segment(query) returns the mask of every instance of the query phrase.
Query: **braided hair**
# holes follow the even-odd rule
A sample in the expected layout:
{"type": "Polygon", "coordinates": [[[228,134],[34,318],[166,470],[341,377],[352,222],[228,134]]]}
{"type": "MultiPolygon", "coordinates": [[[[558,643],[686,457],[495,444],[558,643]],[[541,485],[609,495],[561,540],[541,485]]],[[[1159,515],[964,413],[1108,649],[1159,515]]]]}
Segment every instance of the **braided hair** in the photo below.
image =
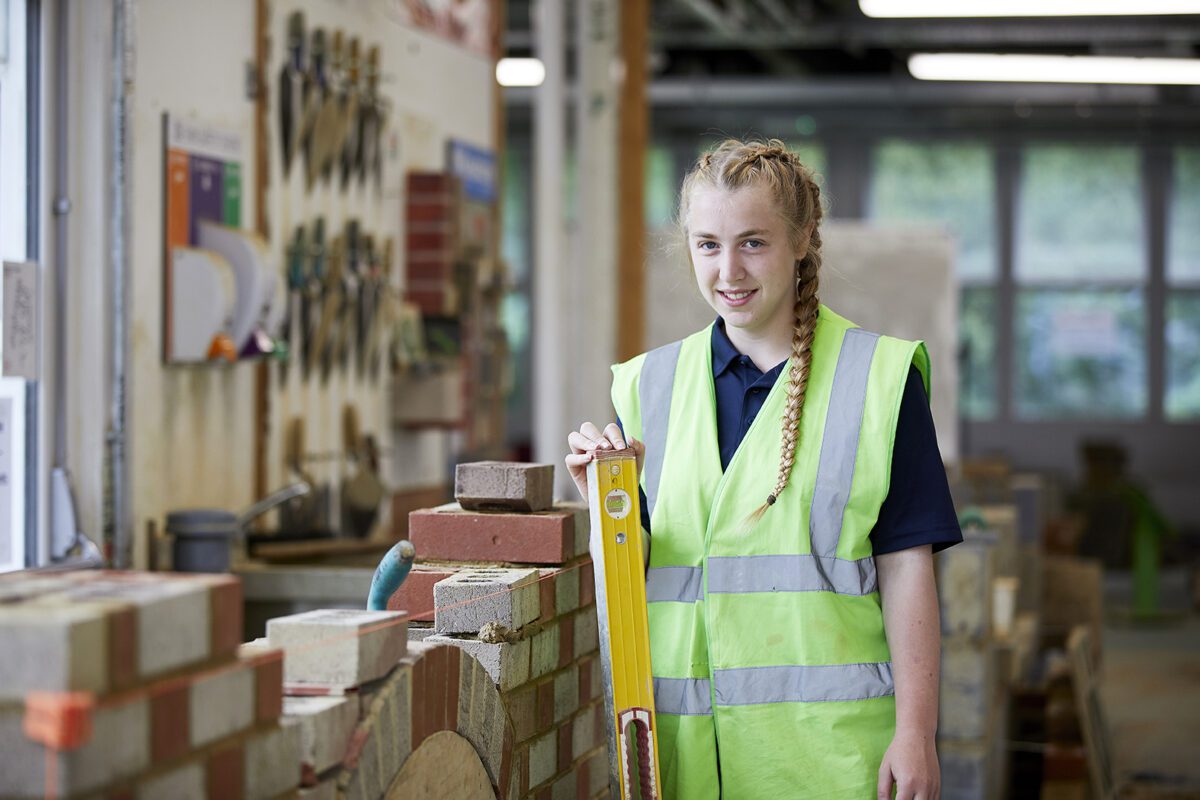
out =
{"type": "Polygon", "coordinates": [[[818,286],[821,263],[821,241],[819,225],[823,215],[819,187],[812,172],[778,138],[762,142],[727,139],[700,157],[684,179],[679,200],[679,226],[686,240],[686,222],[689,202],[694,190],[701,186],[731,191],[751,186],[764,186],[772,191],[779,214],[787,225],[794,245],[808,236],[807,254],[795,264],[795,296],[793,332],[785,411],[783,415],[780,458],[776,482],[764,501],[745,521],[746,530],[754,526],[788,486],[799,439],[799,427],[812,361],[812,350],[819,310],[818,286]]]}

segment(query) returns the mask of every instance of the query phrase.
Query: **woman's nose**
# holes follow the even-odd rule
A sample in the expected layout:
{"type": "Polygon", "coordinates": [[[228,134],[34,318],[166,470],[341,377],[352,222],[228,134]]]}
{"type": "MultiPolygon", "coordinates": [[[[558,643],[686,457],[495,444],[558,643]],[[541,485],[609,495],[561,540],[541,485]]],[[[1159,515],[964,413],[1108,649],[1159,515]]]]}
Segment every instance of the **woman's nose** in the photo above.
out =
{"type": "Polygon", "coordinates": [[[719,267],[719,277],[723,283],[733,283],[744,277],[745,271],[737,255],[732,253],[726,253],[721,256],[719,267]]]}

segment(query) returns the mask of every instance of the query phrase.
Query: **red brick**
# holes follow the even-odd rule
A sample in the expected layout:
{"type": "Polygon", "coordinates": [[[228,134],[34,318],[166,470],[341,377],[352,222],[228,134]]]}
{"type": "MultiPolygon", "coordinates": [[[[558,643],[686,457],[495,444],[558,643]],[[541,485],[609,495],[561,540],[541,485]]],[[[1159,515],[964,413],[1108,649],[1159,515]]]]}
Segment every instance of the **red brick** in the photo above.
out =
{"type": "Polygon", "coordinates": [[[592,657],[579,661],[579,701],[581,706],[585,706],[591,701],[591,677],[594,659],[592,657]]]}
{"type": "MultiPolygon", "coordinates": [[[[405,293],[405,300],[416,306],[422,313],[432,316],[443,316],[457,313],[457,304],[452,294],[443,290],[419,290],[407,289],[405,293]]],[[[432,556],[437,559],[443,556],[432,556]]]]}
{"type": "MultiPolygon", "coordinates": [[[[609,718],[607,712],[600,706],[594,716],[594,741],[598,743],[604,743],[608,741],[608,734],[609,718]]],[[[615,728],[616,724],[615,721],[611,724],[615,728]]]]}
{"type": "Polygon", "coordinates": [[[283,651],[266,652],[255,660],[256,701],[256,721],[261,722],[277,720],[282,715],[283,651]]]}
{"type": "Polygon", "coordinates": [[[241,800],[243,796],[244,776],[244,756],[242,744],[235,744],[227,748],[213,752],[208,758],[207,767],[207,780],[208,800],[241,800]]]}
{"type": "Polygon", "coordinates": [[[577,798],[587,798],[589,786],[589,760],[584,760],[578,766],[576,770],[577,778],[577,798]]]}
{"type": "Polygon", "coordinates": [[[112,791],[107,795],[106,800],[135,800],[135,794],[133,789],[129,788],[124,788],[112,791]]]}
{"type": "Polygon", "coordinates": [[[407,188],[410,193],[415,193],[452,190],[456,184],[455,177],[448,173],[438,172],[420,172],[414,171],[407,174],[407,188]]]}
{"type": "Polygon", "coordinates": [[[574,532],[574,518],[571,512],[556,511],[522,514],[500,513],[479,513],[456,510],[436,511],[431,509],[414,512],[410,516],[410,539],[423,558],[456,561],[500,561],[531,564],[560,564],[571,558],[574,532]]]}
{"type": "Polygon", "coordinates": [[[555,617],[556,609],[556,592],[555,588],[556,578],[555,571],[547,570],[542,570],[539,580],[539,596],[541,615],[539,619],[543,622],[549,622],[555,617]]]}
{"type": "Polygon", "coordinates": [[[458,731],[458,710],[460,683],[461,649],[451,646],[446,648],[446,677],[445,681],[447,689],[442,729],[450,731],[458,731]]]}
{"type": "Polygon", "coordinates": [[[453,264],[450,254],[437,253],[431,258],[414,259],[407,266],[407,275],[409,279],[409,286],[431,288],[435,290],[444,289],[449,286],[453,278],[453,264]]]}
{"type": "Polygon", "coordinates": [[[565,618],[562,624],[559,625],[559,638],[560,650],[558,666],[560,668],[565,667],[574,660],[574,622],[572,618],[565,618]]]}
{"type": "Polygon", "coordinates": [[[519,760],[521,764],[520,774],[519,795],[524,797],[529,790],[529,749],[526,745],[514,754],[514,758],[519,760]]]}
{"type": "Polygon", "coordinates": [[[167,687],[153,694],[150,701],[151,719],[151,752],[152,762],[157,763],[175,758],[188,752],[190,731],[189,701],[190,687],[186,682],[179,685],[167,684],[167,687]]]}
{"type": "Polygon", "coordinates": [[[446,222],[451,219],[455,208],[448,202],[438,202],[434,200],[422,201],[408,203],[406,209],[406,221],[410,229],[416,224],[446,222]]]}
{"type": "Polygon", "coordinates": [[[554,715],[554,689],[552,678],[538,686],[536,690],[537,694],[537,718],[536,732],[546,731],[552,724],[554,715]]]}
{"type": "Polygon", "coordinates": [[[422,231],[416,231],[409,229],[406,235],[406,245],[409,250],[441,250],[453,247],[454,239],[453,231],[434,231],[430,230],[422,231]]]}
{"type": "Polygon", "coordinates": [[[445,711],[447,685],[446,674],[446,665],[447,647],[437,647],[425,653],[426,668],[425,677],[427,690],[430,694],[430,701],[426,705],[426,731],[429,736],[443,729],[442,723],[445,711]]]}
{"type": "Polygon", "coordinates": [[[136,607],[128,607],[113,612],[107,616],[108,632],[108,660],[110,689],[118,691],[131,687],[137,681],[137,654],[138,644],[136,607]]]}
{"type": "Polygon", "coordinates": [[[570,765],[572,761],[573,737],[573,724],[569,721],[558,729],[558,762],[560,770],[565,768],[570,765]]]}
{"type": "Polygon", "coordinates": [[[594,566],[590,559],[580,566],[580,606],[584,607],[593,603],[595,598],[595,587],[594,566]]]}
{"type": "Polygon", "coordinates": [[[387,610],[400,610],[408,612],[410,620],[434,621],[434,604],[433,587],[437,582],[455,574],[456,570],[450,567],[436,567],[417,563],[411,570],[401,587],[388,599],[387,610]]]}
{"type": "Polygon", "coordinates": [[[498,796],[502,798],[508,797],[510,780],[511,782],[514,750],[513,736],[510,728],[506,727],[502,747],[500,778],[497,788],[499,789],[498,796]]]}
{"type": "Polygon", "coordinates": [[[537,792],[535,796],[535,800],[552,800],[552,792],[550,787],[541,789],[537,792]]]}
{"type": "Polygon", "coordinates": [[[243,617],[243,592],[240,579],[230,577],[210,587],[210,608],[212,656],[217,657],[233,654],[243,639],[244,630],[243,617]]]}

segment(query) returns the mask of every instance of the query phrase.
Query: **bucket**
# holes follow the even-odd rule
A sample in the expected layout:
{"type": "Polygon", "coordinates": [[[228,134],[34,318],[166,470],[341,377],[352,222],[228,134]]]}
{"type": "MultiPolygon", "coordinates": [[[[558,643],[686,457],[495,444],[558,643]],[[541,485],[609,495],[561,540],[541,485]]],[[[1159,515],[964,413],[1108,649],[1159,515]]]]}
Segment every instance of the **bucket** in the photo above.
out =
{"type": "Polygon", "coordinates": [[[218,509],[194,509],[170,512],[166,520],[166,531],[172,538],[173,570],[181,572],[222,573],[229,571],[231,543],[238,530],[238,517],[233,513],[218,509]]]}

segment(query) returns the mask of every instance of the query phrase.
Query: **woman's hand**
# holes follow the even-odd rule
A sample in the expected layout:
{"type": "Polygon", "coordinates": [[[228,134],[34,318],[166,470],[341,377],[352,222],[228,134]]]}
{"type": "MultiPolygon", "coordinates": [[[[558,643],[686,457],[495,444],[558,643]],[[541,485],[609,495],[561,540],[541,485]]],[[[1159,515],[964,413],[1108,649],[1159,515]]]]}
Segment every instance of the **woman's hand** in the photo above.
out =
{"type": "Polygon", "coordinates": [[[596,451],[619,450],[629,447],[635,450],[639,474],[643,464],[645,449],[643,443],[631,437],[627,442],[616,422],[608,424],[602,433],[592,422],[584,422],[579,430],[569,434],[568,441],[571,451],[566,457],[565,462],[572,478],[585,502],[589,499],[586,470],[589,462],[593,461],[596,451]]]}
{"type": "Polygon", "coordinates": [[[879,771],[877,796],[879,800],[891,800],[894,784],[896,791],[896,800],[937,800],[940,796],[940,771],[933,737],[922,732],[897,729],[892,742],[885,754],[879,771]]]}

